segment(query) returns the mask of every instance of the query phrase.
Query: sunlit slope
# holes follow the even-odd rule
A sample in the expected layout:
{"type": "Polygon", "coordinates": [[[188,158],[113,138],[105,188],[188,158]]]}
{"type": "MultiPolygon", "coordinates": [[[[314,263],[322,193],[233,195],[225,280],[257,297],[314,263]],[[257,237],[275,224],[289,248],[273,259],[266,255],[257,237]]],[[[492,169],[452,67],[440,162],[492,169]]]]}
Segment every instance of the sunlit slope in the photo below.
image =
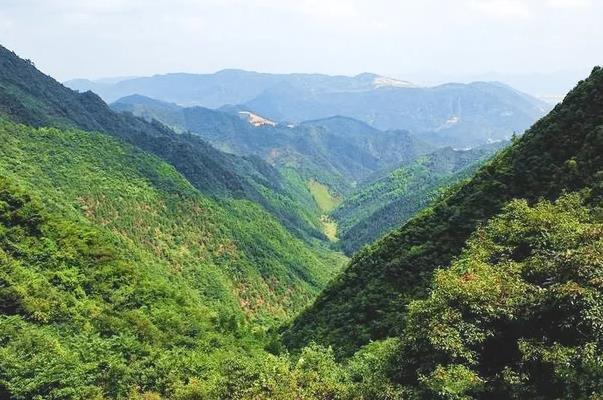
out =
{"type": "Polygon", "coordinates": [[[186,281],[207,303],[227,307],[252,319],[277,319],[293,313],[305,305],[323,286],[339,265],[341,257],[317,245],[313,248],[292,235],[258,205],[246,200],[216,201],[202,195],[171,166],[154,157],[102,134],[49,128],[36,129],[1,121],[0,132],[3,144],[0,150],[0,173],[17,181],[21,186],[43,198],[46,206],[76,220],[84,220],[111,234],[118,245],[159,271],[186,281]]]}

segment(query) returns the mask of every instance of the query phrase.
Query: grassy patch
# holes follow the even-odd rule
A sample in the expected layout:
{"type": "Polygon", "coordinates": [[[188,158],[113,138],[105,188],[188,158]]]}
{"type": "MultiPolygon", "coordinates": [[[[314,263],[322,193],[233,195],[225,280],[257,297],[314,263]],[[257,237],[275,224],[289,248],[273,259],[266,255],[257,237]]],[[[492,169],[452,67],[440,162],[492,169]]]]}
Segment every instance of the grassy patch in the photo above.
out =
{"type": "Polygon", "coordinates": [[[337,235],[337,222],[325,215],[321,216],[321,220],[323,227],[323,231],[324,233],[331,242],[335,242],[338,240],[337,235]]]}
{"type": "Polygon", "coordinates": [[[329,212],[341,203],[342,199],[332,194],[327,186],[316,181],[311,179],[307,182],[307,186],[319,207],[323,212],[329,212]]]}

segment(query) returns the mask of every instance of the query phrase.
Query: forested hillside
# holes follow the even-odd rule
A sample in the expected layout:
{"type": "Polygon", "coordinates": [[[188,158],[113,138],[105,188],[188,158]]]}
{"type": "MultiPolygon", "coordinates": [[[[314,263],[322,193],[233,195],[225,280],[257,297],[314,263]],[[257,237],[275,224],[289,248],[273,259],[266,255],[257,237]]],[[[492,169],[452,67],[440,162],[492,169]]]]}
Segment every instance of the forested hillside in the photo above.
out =
{"type": "Polygon", "coordinates": [[[474,232],[460,255],[449,268],[436,270],[432,282],[432,290],[427,298],[411,302],[397,348],[389,353],[385,375],[405,389],[406,397],[425,399],[598,399],[603,392],[603,332],[600,328],[602,322],[603,288],[600,283],[603,272],[603,220],[601,216],[601,197],[589,197],[587,206],[582,196],[575,194],[561,196],[554,204],[544,200],[531,207],[526,200],[515,200],[503,208],[502,213],[474,232]]]}
{"type": "Polygon", "coordinates": [[[596,67],[589,78],[579,83],[553,111],[539,121],[523,136],[481,168],[472,179],[450,191],[435,204],[397,230],[355,255],[346,270],[319,297],[312,307],[301,314],[284,334],[285,342],[293,349],[311,341],[333,345],[340,355],[348,355],[369,341],[400,334],[410,301],[427,295],[430,281],[435,268],[448,266],[459,254],[467,239],[476,228],[501,210],[508,201],[518,197],[533,202],[541,198],[556,199],[562,192],[591,188],[589,200],[594,203],[601,197],[603,154],[603,69],[596,67]]]}
{"type": "Polygon", "coordinates": [[[465,151],[447,147],[421,157],[412,162],[406,163],[381,177],[374,177],[351,193],[330,215],[338,224],[338,235],[342,249],[348,254],[352,254],[364,245],[371,243],[393,229],[398,228],[422,209],[428,205],[449,187],[471,176],[482,162],[492,155],[496,150],[504,147],[506,141],[465,151]]]}
{"type": "Polygon", "coordinates": [[[409,161],[434,148],[405,131],[380,131],[358,120],[337,116],[321,120],[307,121],[297,125],[268,124],[253,126],[237,108],[230,113],[199,107],[182,107],[140,96],[127,96],[110,105],[116,111],[127,111],[150,121],[157,120],[182,132],[188,132],[199,135],[220,149],[240,155],[256,155],[278,168],[293,168],[305,181],[314,180],[326,185],[337,195],[348,194],[355,184],[378,172],[409,161]]]}
{"type": "Polygon", "coordinates": [[[199,193],[175,169],[157,158],[102,134],[50,128],[31,128],[4,120],[0,122],[1,225],[0,234],[2,335],[0,386],[8,386],[18,399],[34,394],[70,397],[74,386],[89,385],[94,393],[97,379],[111,386],[110,390],[124,390],[133,381],[156,389],[163,383],[154,381],[162,363],[176,362],[178,350],[188,346],[196,357],[207,357],[211,341],[228,342],[250,323],[263,328],[296,312],[311,300],[340,266],[344,258],[321,247],[312,248],[289,233],[259,206],[247,200],[223,200],[218,202],[199,193]],[[27,369],[45,368],[44,359],[54,361],[45,374],[28,378],[27,369]],[[112,384],[101,377],[107,359],[116,375],[112,384]],[[35,348],[36,356],[32,360],[26,355],[35,348]],[[144,370],[148,378],[139,378],[144,370]],[[27,349],[28,341],[36,347],[27,349]],[[16,363],[8,369],[6,362],[16,363]]]}
{"type": "MultiPolygon", "coordinates": [[[[563,101],[519,138],[466,150],[430,147],[405,130],[381,131],[355,119],[338,116],[292,124],[277,124],[238,104],[217,110],[164,103],[138,95],[123,99],[111,109],[94,93],[75,93],[38,71],[32,64],[0,46],[0,399],[153,400],[470,400],[519,399],[600,400],[603,392],[603,69],[597,67],[563,101]],[[350,262],[336,247],[351,252],[384,233],[383,237],[356,252],[350,262]]],[[[409,84],[365,73],[351,78],[309,74],[271,75],[229,70],[219,77],[179,75],[134,82],[152,85],[153,93],[195,96],[196,88],[168,87],[175,81],[222,89],[202,94],[205,101],[266,95],[266,91],[291,89],[283,106],[299,101],[320,112],[327,110],[316,98],[353,94],[363,99],[370,92],[410,89],[409,84]]],[[[457,106],[468,104],[497,117],[521,94],[505,95],[509,88],[469,84],[493,102],[459,88],[457,106]]],[[[479,116],[475,126],[489,126],[479,116]]]]}
{"type": "Polygon", "coordinates": [[[311,209],[309,192],[305,199],[298,195],[299,189],[268,164],[256,157],[238,157],[218,151],[198,136],[185,134],[178,135],[161,124],[147,121],[130,115],[113,112],[99,97],[91,92],[78,93],[69,89],[37,70],[32,63],[21,59],[12,52],[0,46],[0,114],[8,116],[12,120],[34,126],[76,127],[80,129],[105,132],[158,156],[172,165],[199,190],[210,195],[249,199],[260,204],[279,219],[287,227],[301,236],[323,237],[320,231],[318,217],[311,209]]]}
{"type": "Polygon", "coordinates": [[[342,258],[318,247],[312,248],[290,234],[259,206],[247,200],[215,200],[200,193],[170,166],[153,157],[101,134],[45,128],[35,129],[2,121],[1,133],[3,145],[0,151],[0,171],[26,191],[45,199],[45,205],[70,217],[87,220],[110,231],[130,252],[144,254],[147,263],[153,263],[195,282],[199,291],[208,295],[204,301],[243,309],[252,319],[259,313],[267,319],[283,317],[306,303],[336,270],[342,258]]]}

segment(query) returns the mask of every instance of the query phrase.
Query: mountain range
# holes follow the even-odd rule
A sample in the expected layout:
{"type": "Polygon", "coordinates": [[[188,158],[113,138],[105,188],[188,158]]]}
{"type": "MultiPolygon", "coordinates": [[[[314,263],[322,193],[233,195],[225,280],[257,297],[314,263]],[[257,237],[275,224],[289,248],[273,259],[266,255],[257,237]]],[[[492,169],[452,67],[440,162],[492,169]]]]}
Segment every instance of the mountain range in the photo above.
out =
{"type": "Polygon", "coordinates": [[[434,147],[418,139],[406,131],[381,131],[353,118],[336,116],[320,120],[306,121],[296,125],[288,124],[278,124],[239,108],[225,107],[220,110],[213,110],[201,107],[180,107],[176,104],[163,102],[137,95],[133,95],[118,100],[110,105],[115,111],[128,112],[151,121],[157,120],[181,132],[186,132],[200,136],[221,150],[241,155],[255,154],[277,168],[293,168],[305,180],[316,180],[327,186],[338,195],[348,193],[354,185],[380,170],[397,166],[401,163],[410,161],[422,154],[431,151],[434,147]],[[256,117],[255,123],[249,121],[250,114],[256,117]]]}
{"type": "Polygon", "coordinates": [[[440,145],[450,145],[460,149],[503,139],[509,139],[514,132],[520,134],[551,107],[546,103],[498,82],[476,82],[469,84],[446,84],[434,87],[417,87],[407,82],[367,73],[352,77],[309,74],[270,74],[236,70],[225,70],[212,74],[170,74],[121,80],[115,83],[95,82],[84,80],[67,81],[65,85],[80,91],[92,90],[110,103],[123,97],[136,94],[185,106],[201,106],[211,108],[235,105],[277,122],[292,123],[341,116],[357,119],[381,130],[407,130],[418,135],[422,139],[440,145]]]}

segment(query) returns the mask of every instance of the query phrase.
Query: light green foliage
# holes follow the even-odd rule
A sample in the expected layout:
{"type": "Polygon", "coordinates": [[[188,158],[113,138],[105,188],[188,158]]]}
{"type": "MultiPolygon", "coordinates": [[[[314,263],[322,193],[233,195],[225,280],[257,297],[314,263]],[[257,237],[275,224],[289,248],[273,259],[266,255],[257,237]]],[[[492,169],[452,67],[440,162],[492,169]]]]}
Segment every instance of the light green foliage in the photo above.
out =
{"type": "Polygon", "coordinates": [[[342,259],[316,244],[316,251],[292,236],[273,219],[254,204],[243,200],[224,201],[220,204],[201,195],[170,166],[130,147],[124,147],[105,135],[52,129],[32,129],[3,122],[0,133],[5,143],[1,152],[0,168],[5,175],[13,176],[32,191],[42,194],[47,202],[79,218],[83,217],[107,229],[125,246],[145,260],[158,263],[175,274],[187,276],[209,301],[243,308],[251,316],[282,317],[304,306],[336,270],[342,259]]]}
{"type": "Polygon", "coordinates": [[[401,386],[394,384],[390,378],[393,363],[396,363],[396,356],[399,346],[399,340],[395,338],[390,338],[385,340],[371,343],[363,347],[358,351],[347,361],[346,366],[349,373],[352,387],[352,392],[356,398],[362,399],[385,400],[393,400],[406,398],[404,389],[401,386]]]}
{"type": "Polygon", "coordinates": [[[216,357],[245,358],[262,353],[262,331],[273,322],[289,316],[312,299],[342,262],[342,257],[317,244],[313,248],[293,236],[260,207],[244,199],[218,202],[202,195],[166,163],[102,134],[44,128],[36,129],[1,121],[0,187],[0,394],[9,392],[14,399],[45,398],[124,398],[132,389],[169,394],[192,376],[201,378],[216,357]]]}
{"type": "Polygon", "coordinates": [[[336,195],[332,194],[330,190],[327,186],[320,183],[314,180],[307,181],[307,185],[314,198],[320,209],[324,212],[329,212],[339,204],[342,200],[336,195]]]}

